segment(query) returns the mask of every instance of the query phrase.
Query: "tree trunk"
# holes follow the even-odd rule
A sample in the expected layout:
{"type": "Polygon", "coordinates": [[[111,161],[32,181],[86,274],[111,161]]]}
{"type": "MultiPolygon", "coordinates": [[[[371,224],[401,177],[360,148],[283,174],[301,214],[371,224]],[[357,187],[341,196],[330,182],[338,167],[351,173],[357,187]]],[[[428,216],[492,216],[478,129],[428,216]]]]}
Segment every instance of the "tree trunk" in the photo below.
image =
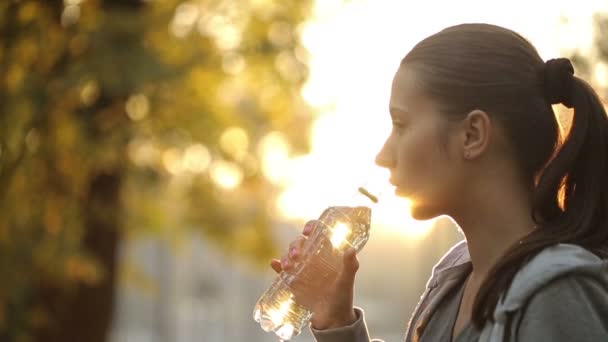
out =
{"type": "Polygon", "coordinates": [[[69,292],[64,289],[43,289],[41,298],[42,304],[51,314],[51,324],[47,329],[39,331],[35,336],[35,341],[46,342],[106,342],[108,335],[114,309],[117,262],[117,248],[120,238],[120,187],[122,179],[122,174],[119,170],[111,173],[102,173],[93,177],[89,189],[87,203],[83,205],[86,209],[86,232],[82,242],[83,249],[98,261],[103,270],[103,279],[97,284],[93,285],[79,284],[69,292]]]}

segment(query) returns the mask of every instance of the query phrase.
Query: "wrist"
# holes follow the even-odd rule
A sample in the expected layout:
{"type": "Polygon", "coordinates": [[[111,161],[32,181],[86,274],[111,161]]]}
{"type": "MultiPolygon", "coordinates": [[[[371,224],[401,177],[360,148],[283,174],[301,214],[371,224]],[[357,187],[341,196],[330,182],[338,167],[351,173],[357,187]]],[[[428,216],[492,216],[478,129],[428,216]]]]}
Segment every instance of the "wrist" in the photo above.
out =
{"type": "Polygon", "coordinates": [[[332,319],[325,322],[314,322],[314,319],[311,325],[313,329],[320,330],[325,330],[330,329],[339,328],[351,325],[357,321],[358,317],[354,309],[352,309],[349,313],[343,316],[337,316],[332,319]]]}

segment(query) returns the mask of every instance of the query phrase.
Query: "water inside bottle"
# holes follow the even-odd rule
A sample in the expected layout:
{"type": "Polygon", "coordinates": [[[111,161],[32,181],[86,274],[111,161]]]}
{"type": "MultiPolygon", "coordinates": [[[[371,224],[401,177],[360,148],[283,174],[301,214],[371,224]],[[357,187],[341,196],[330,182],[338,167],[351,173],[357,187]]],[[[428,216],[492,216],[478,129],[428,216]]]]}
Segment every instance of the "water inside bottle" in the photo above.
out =
{"type": "Polygon", "coordinates": [[[360,250],[368,239],[371,212],[369,208],[363,207],[331,207],[321,216],[320,225],[309,238],[303,247],[303,255],[307,255],[296,265],[292,273],[282,272],[271,286],[262,296],[256,305],[254,311],[254,320],[261,324],[262,329],[268,332],[273,332],[283,341],[289,340],[300,333],[302,328],[307,324],[312,315],[312,304],[322,300],[328,284],[338,276],[342,266],[342,259],[336,256],[341,254],[350,247],[360,250]],[[302,292],[297,292],[297,288],[306,290],[306,298],[301,297],[302,292]],[[293,291],[301,294],[297,299],[293,291]]]}
{"type": "Polygon", "coordinates": [[[295,302],[293,294],[287,285],[285,279],[279,278],[272,287],[267,290],[258,302],[254,311],[254,319],[259,323],[264,331],[269,332],[274,332],[282,340],[289,340],[294,336],[300,333],[299,327],[303,326],[310,318],[312,314],[310,311],[299,305],[295,302]],[[271,298],[274,300],[264,300],[271,298]]]}

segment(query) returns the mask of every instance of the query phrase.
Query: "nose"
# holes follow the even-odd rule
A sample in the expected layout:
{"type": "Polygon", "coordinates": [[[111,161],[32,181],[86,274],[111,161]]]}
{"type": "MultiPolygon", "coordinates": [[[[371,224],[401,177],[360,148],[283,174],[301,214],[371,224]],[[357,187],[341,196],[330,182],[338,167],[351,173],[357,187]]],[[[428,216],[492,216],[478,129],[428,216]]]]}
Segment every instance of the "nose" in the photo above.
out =
{"type": "Polygon", "coordinates": [[[389,143],[388,139],[378,153],[375,159],[375,163],[379,166],[385,168],[390,168],[388,169],[394,168],[395,164],[394,159],[391,152],[390,153],[389,143]]]}

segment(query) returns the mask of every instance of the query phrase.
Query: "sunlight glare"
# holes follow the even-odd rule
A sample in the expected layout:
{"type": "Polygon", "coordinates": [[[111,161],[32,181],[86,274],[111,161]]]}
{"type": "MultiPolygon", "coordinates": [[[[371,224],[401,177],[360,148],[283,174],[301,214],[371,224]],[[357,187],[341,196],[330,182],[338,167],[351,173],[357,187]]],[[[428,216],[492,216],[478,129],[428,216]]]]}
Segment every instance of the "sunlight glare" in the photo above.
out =
{"type": "Polygon", "coordinates": [[[272,321],[274,326],[278,326],[283,323],[284,320],[286,316],[289,312],[290,306],[291,306],[293,302],[291,298],[286,298],[280,305],[278,309],[274,310],[275,309],[270,309],[267,311],[272,321]]]}
{"type": "Polygon", "coordinates": [[[289,172],[289,145],[287,139],[283,133],[275,131],[269,133],[261,139],[258,145],[258,152],[261,162],[261,169],[266,178],[271,182],[275,184],[283,184],[289,172]]]}
{"type": "Polygon", "coordinates": [[[351,230],[345,223],[339,222],[334,226],[336,227],[331,228],[331,235],[330,240],[334,249],[341,249],[344,244],[347,243],[347,237],[351,234],[351,230]]]}
{"type": "MultiPolygon", "coordinates": [[[[311,132],[311,150],[309,154],[288,159],[288,176],[281,177],[287,188],[277,199],[276,208],[285,218],[307,220],[318,216],[327,205],[343,204],[364,181],[365,174],[390,131],[390,120],[387,108],[393,75],[404,55],[420,40],[448,26],[465,22],[485,22],[505,26],[519,32],[536,46],[542,58],[547,59],[559,57],[564,42],[580,48],[590,45],[593,28],[590,16],[592,12],[606,9],[608,3],[597,0],[582,0],[574,3],[563,0],[558,0],[548,7],[542,2],[516,0],[502,4],[478,0],[451,2],[433,0],[419,3],[414,8],[410,3],[384,0],[359,0],[346,3],[338,0],[316,1],[313,19],[301,27],[302,41],[308,52],[310,74],[302,89],[302,97],[319,112],[311,132]],[[524,7],[535,13],[544,13],[533,20],[521,20],[520,9],[524,7]]],[[[435,220],[415,221],[410,212],[412,202],[392,195],[382,197],[373,214],[373,228],[388,234],[398,234],[409,239],[423,238],[433,227],[435,220]]],[[[382,182],[388,183],[387,175],[382,182]]],[[[597,74],[598,79],[604,76],[597,74]]]]}
{"type": "Polygon", "coordinates": [[[608,68],[606,64],[604,63],[598,63],[595,67],[594,80],[596,85],[600,88],[608,88],[608,68]]]}

